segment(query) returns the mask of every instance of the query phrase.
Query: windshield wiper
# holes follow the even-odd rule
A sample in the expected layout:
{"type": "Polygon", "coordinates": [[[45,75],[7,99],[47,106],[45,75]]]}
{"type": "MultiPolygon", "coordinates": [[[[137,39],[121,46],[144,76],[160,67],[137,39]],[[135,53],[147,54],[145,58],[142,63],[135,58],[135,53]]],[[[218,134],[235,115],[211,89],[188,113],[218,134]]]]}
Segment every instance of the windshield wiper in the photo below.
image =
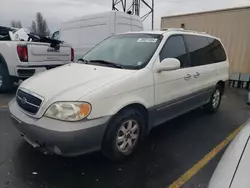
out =
{"type": "Polygon", "coordinates": [[[112,66],[116,68],[121,68],[122,70],[123,67],[121,65],[111,62],[103,60],[90,60],[89,62],[102,64],[112,66]]]}
{"type": "Polygon", "coordinates": [[[85,59],[81,58],[80,57],[77,61],[85,62],[86,64],[90,62],[89,61],[85,59]]]}

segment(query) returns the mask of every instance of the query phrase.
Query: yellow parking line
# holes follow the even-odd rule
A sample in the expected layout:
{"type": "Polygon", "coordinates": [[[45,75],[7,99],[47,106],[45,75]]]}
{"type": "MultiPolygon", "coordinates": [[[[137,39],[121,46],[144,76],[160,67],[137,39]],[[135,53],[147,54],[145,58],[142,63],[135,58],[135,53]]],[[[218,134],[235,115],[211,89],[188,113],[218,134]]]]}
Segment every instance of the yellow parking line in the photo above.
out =
{"type": "Polygon", "coordinates": [[[5,105],[0,105],[0,108],[7,108],[9,106],[5,105]]]}
{"type": "Polygon", "coordinates": [[[238,128],[233,132],[223,141],[218,145],[211,151],[206,155],[197,163],[191,168],[187,171],[179,178],[170,185],[169,188],[179,188],[183,185],[191,178],[200,170],[211,160],[222,150],[229,144],[240,131],[243,127],[244,126],[241,126],[238,128]]]}

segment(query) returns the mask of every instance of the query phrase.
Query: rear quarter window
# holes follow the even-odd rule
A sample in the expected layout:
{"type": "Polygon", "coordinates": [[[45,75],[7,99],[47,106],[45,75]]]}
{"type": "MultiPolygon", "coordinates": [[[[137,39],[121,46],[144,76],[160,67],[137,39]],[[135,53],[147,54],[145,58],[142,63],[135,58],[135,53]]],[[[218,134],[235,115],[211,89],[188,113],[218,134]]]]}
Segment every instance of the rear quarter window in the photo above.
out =
{"type": "Polygon", "coordinates": [[[213,63],[222,62],[222,61],[226,61],[227,57],[226,59],[226,54],[224,49],[221,43],[221,42],[216,39],[210,38],[208,38],[208,40],[210,44],[210,52],[213,59],[213,63]]]}
{"type": "Polygon", "coordinates": [[[193,35],[185,35],[185,38],[188,49],[190,56],[191,62],[191,66],[198,66],[216,63],[221,62],[226,60],[226,55],[224,50],[220,42],[216,39],[211,38],[203,36],[193,35]]]}

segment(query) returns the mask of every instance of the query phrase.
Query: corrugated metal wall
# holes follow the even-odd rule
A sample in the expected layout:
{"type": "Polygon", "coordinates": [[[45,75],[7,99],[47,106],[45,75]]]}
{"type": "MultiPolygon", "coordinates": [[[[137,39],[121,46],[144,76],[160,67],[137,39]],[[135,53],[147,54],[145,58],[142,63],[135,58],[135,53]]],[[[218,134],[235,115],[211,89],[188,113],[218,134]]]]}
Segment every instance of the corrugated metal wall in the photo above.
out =
{"type": "Polygon", "coordinates": [[[238,9],[231,10],[227,10],[215,12],[209,12],[203,13],[178,16],[168,17],[163,17],[161,21],[161,28],[169,28],[173,27],[176,28],[180,28],[183,23],[185,24],[185,28],[187,29],[206,32],[212,35],[219,37],[222,41],[226,48],[229,57],[230,65],[230,71],[233,72],[250,73],[250,7],[238,9]]]}

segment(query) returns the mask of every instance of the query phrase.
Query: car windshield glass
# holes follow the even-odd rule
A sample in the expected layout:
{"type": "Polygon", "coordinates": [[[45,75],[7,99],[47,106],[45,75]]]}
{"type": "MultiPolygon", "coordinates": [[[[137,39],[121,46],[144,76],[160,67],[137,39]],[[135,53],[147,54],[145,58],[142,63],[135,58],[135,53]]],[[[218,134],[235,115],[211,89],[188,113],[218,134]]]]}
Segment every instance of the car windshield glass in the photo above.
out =
{"type": "Polygon", "coordinates": [[[107,39],[100,43],[85,55],[83,59],[89,62],[99,61],[111,62],[128,69],[139,69],[147,65],[162,39],[162,35],[152,34],[125,34],[111,37],[107,39]]]}

